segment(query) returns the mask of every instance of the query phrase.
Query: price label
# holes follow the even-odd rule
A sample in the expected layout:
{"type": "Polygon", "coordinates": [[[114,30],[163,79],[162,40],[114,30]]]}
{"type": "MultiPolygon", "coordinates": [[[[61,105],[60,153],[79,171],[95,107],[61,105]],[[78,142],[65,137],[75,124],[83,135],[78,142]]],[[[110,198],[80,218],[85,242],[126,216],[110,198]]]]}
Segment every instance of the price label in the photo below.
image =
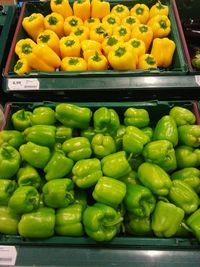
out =
{"type": "Polygon", "coordinates": [[[200,75],[196,75],[195,78],[195,80],[199,87],[200,85],[200,75]]]}
{"type": "Polygon", "coordinates": [[[15,247],[16,246],[0,246],[0,266],[8,266],[6,265],[14,266],[16,262],[17,255],[17,251],[15,247]]]}
{"type": "Polygon", "coordinates": [[[39,90],[39,80],[35,78],[25,79],[15,79],[10,78],[9,80],[8,78],[8,90],[12,90],[16,91],[21,90],[39,90]]]}
{"type": "Polygon", "coordinates": [[[9,5],[17,5],[17,1],[15,0],[0,0],[0,5],[3,5],[1,6],[6,5],[4,6],[9,5]]]}

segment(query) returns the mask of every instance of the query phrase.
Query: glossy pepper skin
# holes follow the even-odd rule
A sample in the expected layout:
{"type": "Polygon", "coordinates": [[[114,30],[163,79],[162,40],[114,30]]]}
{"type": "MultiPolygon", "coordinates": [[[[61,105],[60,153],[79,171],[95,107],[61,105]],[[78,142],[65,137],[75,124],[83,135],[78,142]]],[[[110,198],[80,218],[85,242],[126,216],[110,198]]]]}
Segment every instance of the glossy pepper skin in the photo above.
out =
{"type": "Polygon", "coordinates": [[[20,236],[28,238],[46,238],[50,237],[54,235],[55,219],[55,213],[54,209],[45,207],[42,207],[37,210],[26,214],[23,214],[20,221],[18,225],[18,228],[20,236]]]}
{"type": "Polygon", "coordinates": [[[23,109],[21,109],[12,114],[11,119],[14,129],[15,129],[19,131],[23,131],[24,130],[30,126],[31,126],[31,122],[30,117],[32,113],[30,111],[26,111],[23,109]]]}
{"type": "Polygon", "coordinates": [[[169,193],[169,198],[171,201],[173,203],[178,207],[182,208],[185,212],[187,214],[189,214],[195,211],[198,207],[200,202],[199,203],[199,198],[197,194],[188,184],[183,181],[179,180],[173,180],[172,183],[169,193]]]}
{"type": "Polygon", "coordinates": [[[148,188],[155,194],[161,196],[163,196],[168,195],[172,182],[168,174],[160,167],[158,165],[146,162],[145,162],[141,164],[138,169],[138,177],[141,183],[148,188]]]}
{"type": "Polygon", "coordinates": [[[75,164],[72,170],[73,175],[72,179],[75,184],[79,187],[85,189],[85,188],[89,188],[96,184],[100,177],[102,177],[101,164],[100,160],[99,160],[95,158],[90,158],[92,159],[86,159],[80,160],[77,162],[75,164]]]}
{"type": "Polygon", "coordinates": [[[106,16],[110,14],[110,3],[105,1],[96,0],[92,0],[91,5],[91,17],[93,18],[97,18],[101,19],[106,16]]]}
{"type": "Polygon", "coordinates": [[[142,24],[146,24],[149,18],[149,8],[148,6],[144,4],[138,4],[140,3],[136,4],[131,8],[130,13],[133,17],[134,16],[139,19],[140,23],[142,24]]]}
{"type": "Polygon", "coordinates": [[[163,4],[159,1],[151,7],[149,13],[149,18],[151,18],[157,15],[164,15],[168,16],[169,12],[169,8],[168,6],[163,4]]]}
{"type": "Polygon", "coordinates": [[[102,43],[106,37],[111,35],[112,33],[112,28],[111,28],[108,26],[104,24],[100,23],[100,24],[95,25],[91,27],[89,35],[89,37],[91,40],[98,41],[100,43],[102,43]]]}
{"type": "Polygon", "coordinates": [[[89,108],[85,107],[80,107],[72,104],[68,104],[62,103],[64,104],[58,104],[56,107],[56,118],[64,125],[68,127],[75,128],[88,128],[92,114],[92,112],[89,108]]]}
{"type": "Polygon", "coordinates": [[[134,126],[140,128],[142,128],[148,126],[150,121],[149,114],[147,110],[139,108],[134,108],[133,107],[126,109],[126,111],[124,113],[124,124],[127,126],[134,126]]]}
{"type": "Polygon", "coordinates": [[[120,125],[120,122],[119,117],[117,113],[114,109],[110,109],[105,107],[100,107],[102,108],[99,108],[94,112],[93,117],[94,128],[97,133],[107,133],[111,135],[115,133],[118,129],[120,125]]]}
{"type": "Polygon", "coordinates": [[[73,203],[74,199],[74,184],[72,180],[68,178],[64,178],[60,179],[56,179],[49,181],[46,183],[44,185],[42,189],[44,199],[44,203],[49,207],[54,208],[64,208],[73,203]]]}
{"type": "Polygon", "coordinates": [[[36,44],[32,39],[28,38],[25,39],[21,39],[16,43],[15,48],[15,52],[18,56],[20,59],[24,59],[25,58],[26,60],[28,65],[28,60],[24,57],[31,52],[32,52],[34,46],[35,48],[36,44]]]}
{"type": "Polygon", "coordinates": [[[124,182],[128,187],[129,184],[133,185],[138,184],[140,183],[137,177],[137,172],[133,170],[131,170],[128,174],[120,178],[120,181],[124,182]]]}
{"type": "Polygon", "coordinates": [[[65,18],[72,15],[73,14],[73,10],[71,6],[70,5],[68,0],[51,0],[50,2],[50,6],[52,11],[60,14],[65,18]]]}
{"type": "Polygon", "coordinates": [[[152,235],[151,224],[151,222],[150,217],[138,217],[136,216],[132,213],[128,213],[126,214],[125,227],[125,231],[129,234],[133,236],[147,236],[152,235]]]}
{"type": "Polygon", "coordinates": [[[128,126],[127,125],[125,135],[124,133],[122,141],[123,143],[123,149],[128,153],[132,153],[133,156],[141,155],[144,145],[148,143],[150,140],[149,136],[148,136],[140,129],[134,126],[128,126]]]}
{"type": "Polygon", "coordinates": [[[82,25],[75,27],[71,33],[70,32],[70,36],[76,36],[79,40],[81,42],[84,40],[88,40],[89,36],[89,32],[90,32],[88,28],[86,26],[82,25]]]}
{"type": "Polygon", "coordinates": [[[102,24],[106,25],[112,28],[113,29],[118,25],[120,25],[120,18],[117,16],[113,14],[110,14],[108,15],[103,18],[102,19],[102,24]]]}
{"type": "Polygon", "coordinates": [[[74,15],[80,18],[84,21],[90,18],[91,8],[91,4],[89,0],[75,0],[73,3],[73,9],[74,15]]]}
{"type": "Polygon", "coordinates": [[[46,106],[43,106],[39,107],[35,107],[33,110],[32,114],[30,116],[31,124],[34,125],[54,125],[56,123],[55,112],[51,107],[46,106]]]}
{"type": "Polygon", "coordinates": [[[179,126],[178,128],[179,144],[189,146],[196,148],[200,147],[200,125],[181,125],[183,126],[179,126]]]}
{"type": "Polygon", "coordinates": [[[96,51],[92,56],[88,58],[88,70],[107,70],[108,68],[108,61],[106,57],[100,53],[96,51]]]}
{"type": "Polygon", "coordinates": [[[137,17],[133,15],[130,15],[122,19],[122,25],[126,25],[127,26],[132,30],[132,29],[136,24],[140,24],[140,22],[138,18],[137,17]]]}
{"type": "Polygon", "coordinates": [[[115,35],[110,35],[112,36],[107,36],[102,43],[102,48],[105,55],[108,56],[108,54],[111,50],[115,48],[115,46],[121,42],[121,38],[120,37],[115,35]]]}
{"type": "Polygon", "coordinates": [[[85,231],[89,237],[99,242],[104,241],[111,241],[117,234],[119,230],[120,225],[123,219],[120,214],[116,210],[111,207],[101,203],[95,203],[94,205],[87,208],[85,210],[83,214],[83,222],[85,231]]]}
{"type": "Polygon", "coordinates": [[[23,134],[19,131],[15,130],[3,130],[1,131],[0,132],[0,146],[8,145],[13,147],[17,149],[22,145],[25,141],[23,134]]]}
{"type": "Polygon", "coordinates": [[[39,194],[36,188],[32,186],[23,186],[17,188],[9,200],[8,205],[11,209],[13,209],[16,213],[21,214],[30,212],[38,208],[39,204],[39,194]]]}
{"type": "Polygon", "coordinates": [[[30,72],[31,71],[31,67],[28,64],[28,62],[26,58],[22,58],[20,59],[16,62],[16,63],[14,67],[14,72],[19,75],[22,75],[30,72]]]}
{"type": "Polygon", "coordinates": [[[87,28],[91,29],[91,27],[100,23],[100,20],[97,18],[90,18],[84,21],[84,26],[89,27],[87,28]]]}
{"type": "Polygon", "coordinates": [[[45,174],[45,178],[48,182],[50,180],[62,178],[67,176],[71,171],[74,164],[73,160],[69,158],[66,157],[64,152],[61,150],[59,151],[55,151],[50,159],[44,169],[45,174]]]}
{"type": "Polygon", "coordinates": [[[124,133],[125,135],[126,129],[125,125],[120,125],[115,135],[113,135],[114,141],[115,139],[116,149],[117,151],[122,150],[122,140],[124,133]]]}
{"type": "Polygon", "coordinates": [[[55,229],[55,233],[59,235],[66,236],[83,236],[84,232],[82,221],[83,208],[81,204],[72,204],[65,208],[61,208],[56,211],[55,229]]]}
{"type": "Polygon", "coordinates": [[[148,21],[147,25],[151,27],[153,31],[153,38],[163,38],[168,36],[171,31],[171,23],[169,18],[165,15],[157,15],[153,17],[148,21]]]}
{"type": "Polygon", "coordinates": [[[80,57],[81,47],[80,41],[79,41],[78,37],[74,36],[65,36],[60,39],[60,46],[61,56],[62,58],[67,57],[80,57]]]}
{"type": "Polygon", "coordinates": [[[88,127],[88,128],[81,130],[80,135],[81,137],[85,137],[91,142],[93,138],[96,134],[96,133],[93,127],[88,127]]]}
{"type": "Polygon", "coordinates": [[[161,118],[157,123],[154,130],[153,136],[153,140],[166,140],[171,141],[174,147],[178,144],[178,131],[177,126],[175,121],[172,116],[166,115],[165,115],[161,117],[161,118]]]}
{"type": "Polygon", "coordinates": [[[126,195],[125,196],[124,201],[126,209],[127,210],[132,213],[136,216],[141,217],[148,217],[153,211],[155,207],[156,201],[156,199],[152,193],[148,188],[138,184],[128,184],[127,187],[126,195]]]}
{"type": "Polygon", "coordinates": [[[19,153],[14,147],[10,146],[3,146],[5,147],[0,147],[0,179],[12,179],[13,177],[17,172],[20,166],[21,160],[20,154],[19,153]]]}
{"type": "Polygon", "coordinates": [[[0,232],[1,234],[10,235],[14,235],[18,234],[18,224],[20,219],[20,215],[16,214],[13,210],[6,206],[0,206],[0,215],[1,213],[0,220],[0,232]]]}
{"type": "Polygon", "coordinates": [[[61,66],[61,71],[86,71],[87,69],[87,63],[83,58],[79,57],[66,57],[62,59],[61,66]]]}
{"type": "Polygon", "coordinates": [[[95,134],[91,142],[91,146],[94,154],[96,157],[101,159],[102,158],[108,155],[116,152],[116,147],[114,139],[113,140],[112,136],[106,135],[104,135],[100,133],[99,134],[95,134]]]}
{"type": "Polygon", "coordinates": [[[83,25],[83,23],[82,19],[76,16],[72,16],[74,15],[67,17],[64,22],[64,30],[65,36],[67,36],[77,27],[83,25]]]}
{"type": "Polygon", "coordinates": [[[131,168],[127,159],[125,151],[120,151],[106,156],[101,160],[103,175],[117,179],[127,174],[131,171],[131,168]]]}
{"type": "Polygon", "coordinates": [[[153,141],[146,144],[143,150],[142,154],[146,162],[148,162],[153,163],[158,165],[162,168],[167,172],[171,172],[175,170],[176,170],[177,166],[176,156],[175,155],[175,151],[171,142],[167,140],[156,140],[158,141],[153,141]]]}
{"type": "Polygon", "coordinates": [[[129,41],[131,35],[131,31],[130,27],[129,27],[125,25],[120,25],[115,27],[114,27],[113,31],[113,35],[115,35],[121,39],[121,40],[125,42],[128,41],[129,41]]]}
{"type": "Polygon", "coordinates": [[[146,54],[148,53],[145,54],[140,56],[138,59],[137,69],[153,69],[157,68],[157,66],[155,58],[150,54],[146,54]]]}
{"type": "Polygon", "coordinates": [[[184,125],[190,125],[195,123],[196,122],[196,118],[193,112],[186,108],[180,106],[176,106],[171,109],[170,110],[169,115],[173,117],[178,127],[184,125]]]}
{"type": "Polygon", "coordinates": [[[66,155],[71,159],[75,161],[79,161],[78,160],[90,158],[92,151],[91,146],[89,140],[85,137],[74,137],[72,138],[67,140],[62,144],[62,148],[66,155]]]}
{"type": "Polygon", "coordinates": [[[62,38],[64,35],[64,17],[60,14],[56,12],[53,12],[49,14],[44,18],[44,23],[45,29],[51,30],[55,32],[58,36],[60,38],[62,38]]]}
{"type": "Polygon", "coordinates": [[[145,24],[137,24],[133,27],[132,31],[131,38],[136,38],[141,40],[144,41],[146,49],[145,53],[146,52],[148,52],[148,51],[153,39],[153,32],[150,26],[149,26],[145,24]]]}
{"type": "Polygon", "coordinates": [[[162,67],[165,68],[169,67],[172,63],[173,62],[173,58],[176,47],[176,45],[174,41],[169,39],[170,38],[155,38],[152,43],[151,53],[155,59],[158,67],[162,67]],[[158,52],[159,50],[159,54],[158,52]]]}
{"type": "Polygon", "coordinates": [[[62,143],[66,140],[72,138],[73,132],[72,128],[61,125],[58,125],[56,128],[56,133],[55,137],[56,139],[56,143],[62,143]]]}
{"type": "Polygon", "coordinates": [[[186,221],[187,224],[190,228],[192,232],[199,242],[200,240],[200,233],[199,229],[200,225],[200,209],[198,209],[188,217],[186,221]]]}
{"type": "Polygon", "coordinates": [[[48,147],[42,146],[31,142],[27,142],[27,143],[21,146],[20,145],[19,151],[21,156],[23,160],[27,161],[30,165],[36,168],[43,169],[46,165],[49,160],[51,155],[50,150],[48,147]]]}
{"type": "Polygon", "coordinates": [[[30,164],[26,163],[21,167],[20,167],[17,173],[17,182],[19,186],[32,186],[36,188],[37,190],[40,186],[42,181],[40,175],[37,170],[37,169],[31,166],[30,164]]]}
{"type": "Polygon", "coordinates": [[[181,222],[184,217],[184,210],[178,207],[171,203],[167,203],[162,201],[158,201],[156,205],[155,209],[153,213],[151,226],[154,233],[157,237],[170,237],[174,236],[178,229],[181,222]]]}
{"type": "Polygon", "coordinates": [[[119,17],[121,20],[126,17],[130,15],[130,13],[128,7],[122,4],[118,4],[114,6],[113,7],[111,11],[111,15],[112,14],[119,17]]]}
{"type": "Polygon", "coordinates": [[[12,180],[6,179],[0,179],[0,206],[7,206],[9,200],[15,190],[17,186],[16,182],[12,180]]]}
{"type": "Polygon", "coordinates": [[[145,54],[146,49],[144,41],[140,40],[136,38],[131,38],[128,42],[131,46],[133,50],[133,54],[134,52],[138,57],[139,58],[140,56],[145,54]]]}
{"type": "Polygon", "coordinates": [[[108,205],[114,208],[117,208],[120,203],[122,203],[126,193],[126,185],[122,182],[113,178],[103,176],[99,178],[97,183],[92,193],[93,198],[98,202],[108,205]]]}
{"type": "Polygon", "coordinates": [[[199,167],[200,165],[200,149],[196,149],[189,146],[181,145],[183,146],[178,146],[175,150],[177,162],[177,166],[180,170],[182,168],[193,167],[199,167]]]}
{"type": "Polygon", "coordinates": [[[180,170],[176,171],[171,174],[171,179],[174,180],[181,180],[188,184],[190,186],[198,193],[200,192],[200,170],[196,168],[192,167],[187,167],[189,168],[184,168],[180,170]]]}
{"type": "Polygon", "coordinates": [[[36,41],[38,36],[41,32],[45,30],[44,23],[44,16],[40,13],[32,13],[29,17],[25,17],[22,22],[22,25],[24,29],[31,38],[35,41],[36,41]]]}

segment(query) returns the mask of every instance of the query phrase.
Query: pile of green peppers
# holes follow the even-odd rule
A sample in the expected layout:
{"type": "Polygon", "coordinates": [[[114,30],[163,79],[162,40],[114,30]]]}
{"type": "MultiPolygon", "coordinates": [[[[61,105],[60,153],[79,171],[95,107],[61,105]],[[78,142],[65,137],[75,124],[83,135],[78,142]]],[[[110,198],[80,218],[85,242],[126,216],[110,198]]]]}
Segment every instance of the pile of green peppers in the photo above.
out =
{"type": "Polygon", "coordinates": [[[1,130],[0,135],[0,233],[7,235],[19,235],[26,238],[47,238],[54,235],[61,236],[87,236],[96,241],[110,241],[116,236],[153,236],[166,238],[176,236],[195,236],[200,242],[200,168],[200,125],[196,125],[196,118],[193,112],[185,107],[177,106],[172,107],[168,113],[162,116],[152,125],[151,120],[151,114],[144,108],[127,107],[120,115],[114,108],[101,107],[94,109],[67,103],[60,103],[53,108],[49,106],[39,106],[30,111],[22,109],[18,110],[11,115],[13,130],[1,130]]]}

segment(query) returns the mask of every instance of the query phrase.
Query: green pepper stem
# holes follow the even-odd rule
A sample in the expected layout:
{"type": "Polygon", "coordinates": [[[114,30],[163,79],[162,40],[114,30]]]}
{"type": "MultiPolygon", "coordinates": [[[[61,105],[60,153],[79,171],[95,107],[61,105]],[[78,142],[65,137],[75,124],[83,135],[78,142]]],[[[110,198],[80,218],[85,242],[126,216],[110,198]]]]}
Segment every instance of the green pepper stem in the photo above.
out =
{"type": "Polygon", "coordinates": [[[186,230],[192,233],[192,231],[188,225],[187,226],[185,222],[181,222],[181,226],[186,230]]]}
{"type": "Polygon", "coordinates": [[[167,203],[169,203],[169,201],[166,197],[160,196],[159,195],[158,200],[159,200],[163,201],[167,203]]]}
{"type": "Polygon", "coordinates": [[[123,217],[119,216],[121,217],[116,217],[113,221],[109,222],[105,222],[104,221],[103,226],[107,227],[111,227],[116,225],[122,222],[123,221],[123,217]]]}
{"type": "Polygon", "coordinates": [[[133,153],[130,153],[130,154],[127,160],[129,162],[131,159],[133,155],[133,153]]]}

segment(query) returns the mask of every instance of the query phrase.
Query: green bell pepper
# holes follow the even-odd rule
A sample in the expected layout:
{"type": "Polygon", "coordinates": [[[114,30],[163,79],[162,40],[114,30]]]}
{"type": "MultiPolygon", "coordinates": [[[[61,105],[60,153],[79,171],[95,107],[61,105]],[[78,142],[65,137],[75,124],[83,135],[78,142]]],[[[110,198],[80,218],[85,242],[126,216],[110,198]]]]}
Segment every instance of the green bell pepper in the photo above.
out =
{"type": "Polygon", "coordinates": [[[114,138],[116,146],[116,151],[118,151],[122,150],[122,143],[123,135],[125,134],[126,130],[126,129],[125,125],[120,125],[115,135],[111,136],[114,138]]]}
{"type": "Polygon", "coordinates": [[[161,118],[157,123],[154,130],[153,135],[153,140],[166,140],[171,141],[174,147],[177,146],[178,142],[178,131],[176,123],[173,117],[172,117],[168,115],[165,115],[161,117],[161,118]]]}
{"type": "Polygon", "coordinates": [[[55,213],[54,209],[45,207],[42,207],[37,210],[26,214],[23,214],[20,221],[18,225],[18,228],[20,236],[27,238],[46,238],[50,237],[54,235],[55,219],[55,213]]]}
{"type": "Polygon", "coordinates": [[[17,172],[20,166],[21,160],[20,154],[19,153],[14,147],[10,146],[6,146],[4,147],[0,147],[0,179],[12,179],[13,177],[17,172]]]}
{"type": "Polygon", "coordinates": [[[86,208],[83,214],[83,222],[85,231],[87,235],[96,241],[110,241],[118,234],[121,223],[123,221],[123,217],[114,209],[111,207],[101,203],[95,203],[94,205],[86,208]]]}
{"type": "Polygon", "coordinates": [[[72,128],[67,127],[62,125],[56,127],[56,132],[55,137],[56,143],[61,143],[61,144],[65,141],[71,138],[72,138],[73,131],[72,128]]]}
{"type": "Polygon", "coordinates": [[[75,161],[79,161],[78,160],[90,158],[92,151],[91,146],[89,140],[85,137],[74,137],[72,138],[67,140],[62,144],[62,148],[65,153],[66,153],[67,157],[68,157],[75,161]]]}
{"type": "Polygon", "coordinates": [[[9,198],[8,206],[16,212],[16,213],[21,214],[30,212],[38,208],[39,204],[40,197],[38,192],[36,188],[32,186],[21,186],[23,187],[18,187],[14,192],[10,199],[9,198]]]}
{"type": "Polygon", "coordinates": [[[50,159],[44,169],[45,175],[45,179],[48,181],[53,179],[57,179],[65,177],[70,173],[74,164],[73,160],[69,158],[66,157],[63,151],[55,151],[50,159]]]}
{"type": "Polygon", "coordinates": [[[196,168],[192,167],[188,167],[190,168],[184,168],[175,172],[171,174],[171,179],[174,180],[181,180],[188,184],[190,186],[198,193],[200,193],[200,170],[196,168]]]}
{"type": "Polygon", "coordinates": [[[0,131],[0,146],[8,145],[13,147],[17,149],[24,143],[25,143],[25,141],[24,137],[20,131],[14,130],[4,130],[0,131]]]}
{"type": "Polygon", "coordinates": [[[140,108],[135,108],[131,107],[127,109],[124,114],[124,124],[127,126],[134,126],[138,128],[142,128],[148,126],[150,121],[149,114],[147,110],[140,108]]]}
{"type": "Polygon", "coordinates": [[[42,182],[40,175],[36,169],[29,164],[27,163],[26,163],[20,168],[19,169],[17,173],[17,181],[19,186],[32,186],[38,189],[40,186],[42,182]]]}
{"type": "Polygon", "coordinates": [[[124,198],[124,202],[126,210],[134,214],[135,216],[140,217],[148,217],[153,211],[155,207],[156,201],[156,199],[152,193],[148,188],[138,184],[132,185],[134,184],[128,184],[127,187],[126,194],[124,198]]]}
{"type": "Polygon", "coordinates": [[[1,234],[10,235],[14,235],[18,234],[18,224],[20,219],[20,215],[16,214],[13,210],[6,206],[0,206],[0,215],[1,213],[0,220],[0,232],[1,234]]]}
{"type": "Polygon", "coordinates": [[[134,156],[140,155],[142,152],[144,145],[148,143],[150,140],[149,136],[148,136],[140,129],[134,126],[128,126],[127,128],[126,126],[126,131],[123,137],[122,144],[123,142],[123,150],[127,152],[127,153],[131,153],[134,156]]]}
{"type": "Polygon", "coordinates": [[[110,136],[108,135],[104,135],[100,133],[94,136],[91,142],[91,146],[94,154],[96,157],[101,159],[102,158],[108,155],[116,152],[116,147],[114,139],[110,136]]]}
{"type": "Polygon", "coordinates": [[[145,128],[141,128],[142,132],[146,134],[148,136],[149,136],[150,141],[151,140],[153,136],[153,128],[149,127],[143,127],[145,128]]]}
{"type": "Polygon", "coordinates": [[[176,106],[172,108],[169,113],[170,116],[173,117],[178,127],[179,126],[189,124],[194,124],[196,120],[196,118],[192,111],[186,108],[178,106],[176,106]]]}
{"type": "Polygon", "coordinates": [[[27,142],[29,141],[42,146],[53,147],[55,143],[55,137],[56,127],[51,125],[35,125],[26,129],[25,128],[24,134],[27,142]]]}
{"type": "Polygon", "coordinates": [[[199,198],[196,192],[188,185],[183,181],[179,180],[173,180],[172,183],[172,185],[169,191],[169,195],[168,196],[171,202],[175,204],[178,207],[182,208],[185,212],[187,214],[189,214],[195,211],[198,207],[200,203],[199,198]]]}
{"type": "Polygon", "coordinates": [[[45,106],[40,106],[42,107],[38,107],[34,108],[32,113],[30,117],[32,126],[33,125],[54,125],[56,122],[55,112],[52,108],[45,106]]]}
{"type": "Polygon", "coordinates": [[[89,127],[90,119],[91,121],[92,112],[89,108],[85,107],[80,107],[72,104],[68,104],[63,103],[56,105],[56,117],[58,121],[59,121],[65,126],[72,128],[87,128],[89,127]]]}
{"type": "Polygon", "coordinates": [[[189,146],[196,148],[200,147],[200,125],[185,125],[178,127],[179,140],[179,144],[189,146]]]}
{"type": "Polygon", "coordinates": [[[138,169],[138,177],[141,183],[148,188],[155,194],[161,196],[163,196],[168,195],[172,182],[168,174],[160,167],[158,165],[146,162],[145,162],[141,164],[138,169]]]}
{"type": "Polygon", "coordinates": [[[42,189],[44,202],[46,205],[47,206],[53,208],[64,208],[68,206],[69,204],[73,203],[74,199],[74,184],[72,180],[68,178],[62,178],[64,179],[59,179],[51,180],[44,184],[43,188],[42,189]]]}
{"type": "Polygon", "coordinates": [[[190,167],[200,167],[200,149],[196,149],[189,146],[184,146],[184,145],[182,146],[178,146],[175,150],[176,157],[177,161],[177,168],[180,169],[190,167]]]}
{"type": "Polygon", "coordinates": [[[126,157],[126,153],[124,151],[120,151],[106,156],[101,160],[102,170],[104,175],[110,177],[117,179],[118,179],[127,174],[131,171],[131,168],[128,161],[126,157]]]}
{"type": "Polygon", "coordinates": [[[137,176],[137,172],[132,170],[128,173],[128,174],[121,177],[120,180],[121,181],[125,183],[126,185],[133,184],[133,185],[138,184],[140,183],[137,176]]]}
{"type": "Polygon", "coordinates": [[[139,167],[144,161],[144,159],[142,155],[138,155],[138,156],[131,157],[129,161],[129,163],[132,169],[133,170],[137,172],[137,171],[139,167]]]}
{"type": "Polygon", "coordinates": [[[61,208],[56,211],[55,220],[55,233],[59,235],[66,236],[83,236],[84,232],[82,223],[82,219],[83,209],[82,205],[78,204],[72,204],[65,208],[61,208]]]}
{"type": "Polygon", "coordinates": [[[93,127],[89,127],[85,129],[83,129],[81,130],[80,135],[82,137],[86,137],[89,141],[90,142],[91,142],[96,133],[93,127]]]}
{"type": "Polygon", "coordinates": [[[73,204],[80,204],[83,208],[84,211],[85,209],[88,205],[87,201],[88,195],[86,191],[87,190],[83,190],[79,188],[76,188],[74,192],[74,200],[73,204]]]}
{"type": "Polygon", "coordinates": [[[5,206],[7,205],[10,198],[15,190],[17,186],[16,182],[12,180],[6,179],[0,179],[0,206],[5,206]]]}
{"type": "Polygon", "coordinates": [[[154,233],[157,237],[171,237],[175,235],[178,229],[180,224],[182,221],[184,217],[184,210],[180,208],[175,206],[174,204],[161,201],[158,201],[152,216],[152,221],[151,226],[154,233]]]}
{"type": "Polygon", "coordinates": [[[200,242],[200,208],[198,209],[187,218],[186,222],[192,232],[199,242],[200,242]]]}
{"type": "Polygon", "coordinates": [[[44,146],[38,145],[32,142],[27,142],[27,143],[20,146],[19,151],[21,156],[23,160],[27,161],[31,166],[41,169],[43,169],[46,165],[50,158],[51,154],[50,150],[49,148],[44,146]]]}
{"type": "Polygon", "coordinates": [[[80,160],[77,162],[75,164],[72,170],[73,175],[72,179],[75,184],[79,187],[84,189],[87,188],[91,187],[96,184],[100,177],[102,177],[101,164],[100,160],[99,160],[96,158],[92,158],[90,159],[86,159],[80,160]]]}
{"type": "Polygon", "coordinates": [[[158,165],[162,168],[167,172],[171,172],[175,170],[176,170],[177,166],[175,151],[173,145],[170,141],[166,140],[156,140],[158,141],[153,141],[146,144],[143,150],[142,154],[144,158],[145,161],[148,162],[153,163],[158,165]]]}
{"type": "Polygon", "coordinates": [[[127,213],[125,218],[125,231],[129,234],[135,236],[147,236],[152,235],[151,224],[151,222],[150,217],[138,217],[131,213],[127,213]]]}
{"type": "Polygon", "coordinates": [[[93,190],[92,195],[94,199],[98,202],[102,203],[106,205],[112,206],[113,208],[117,208],[120,203],[122,203],[126,193],[126,185],[122,182],[118,180],[108,177],[102,176],[104,177],[99,178],[99,179],[93,190]]]}
{"type": "Polygon", "coordinates": [[[117,131],[120,126],[120,122],[119,117],[117,113],[114,109],[110,109],[105,107],[100,107],[102,108],[98,108],[94,113],[93,118],[94,128],[97,133],[106,133],[112,135],[114,135],[117,131]]]}
{"type": "Polygon", "coordinates": [[[30,117],[32,113],[30,111],[26,111],[23,109],[21,109],[12,114],[11,119],[14,129],[21,131],[23,131],[27,128],[31,126],[31,122],[30,117]]]}

